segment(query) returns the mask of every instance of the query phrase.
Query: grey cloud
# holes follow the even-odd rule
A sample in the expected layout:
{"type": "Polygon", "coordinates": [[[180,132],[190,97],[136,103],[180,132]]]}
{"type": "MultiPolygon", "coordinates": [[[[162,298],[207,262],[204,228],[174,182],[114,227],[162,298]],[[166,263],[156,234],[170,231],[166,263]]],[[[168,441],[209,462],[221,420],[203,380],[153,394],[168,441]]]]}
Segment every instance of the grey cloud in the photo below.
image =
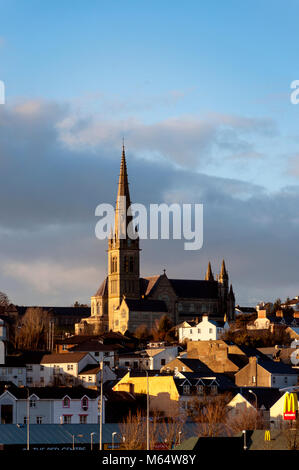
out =
{"type": "MultiPolygon", "coordinates": [[[[91,135],[92,146],[88,146],[88,132],[81,141],[75,140],[84,128],[89,132],[93,120],[75,121],[71,129],[72,145],[60,138],[65,137],[62,122],[67,128],[71,113],[68,106],[31,102],[9,110],[1,108],[0,121],[0,165],[1,169],[0,194],[0,290],[6,291],[14,301],[19,303],[68,304],[77,299],[86,302],[94,292],[106,272],[106,243],[96,239],[94,233],[95,222],[94,209],[101,202],[115,203],[119,168],[121,133],[118,126],[103,122],[103,138],[96,142],[96,126],[91,135]],[[80,269],[84,279],[80,284],[80,269]],[[42,279],[40,289],[38,283],[39,275],[42,279]]],[[[234,179],[215,177],[197,173],[188,168],[178,169],[164,159],[154,160],[140,158],[141,151],[153,152],[158,150],[172,158],[172,150],[177,147],[175,159],[184,151],[184,141],[191,159],[191,149],[201,141],[202,151],[209,149],[217,137],[219,128],[212,120],[204,125],[196,138],[198,122],[185,120],[185,127],[179,120],[147,126],[141,126],[129,135],[130,143],[127,154],[132,201],[146,204],[167,201],[204,203],[204,248],[196,253],[183,251],[183,241],[142,241],[142,273],[149,274],[160,272],[165,267],[169,275],[175,277],[203,277],[208,260],[212,261],[214,270],[219,269],[221,259],[225,257],[239,303],[253,303],[258,300],[296,294],[298,277],[297,270],[299,223],[299,186],[293,186],[271,194],[267,193],[263,187],[234,179]]],[[[238,125],[251,132],[263,132],[263,126],[246,120],[238,125]]],[[[264,133],[270,132],[265,123],[264,133]]],[[[233,132],[227,140],[235,138],[233,132]]]]}

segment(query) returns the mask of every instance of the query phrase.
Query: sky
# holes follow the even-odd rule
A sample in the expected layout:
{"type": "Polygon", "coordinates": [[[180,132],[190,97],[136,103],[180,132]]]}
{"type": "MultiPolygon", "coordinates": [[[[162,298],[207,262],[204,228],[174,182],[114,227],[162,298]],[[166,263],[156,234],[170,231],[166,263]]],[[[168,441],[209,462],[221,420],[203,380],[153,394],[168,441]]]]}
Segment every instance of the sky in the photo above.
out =
{"type": "Polygon", "coordinates": [[[5,83],[5,104],[0,104],[0,290],[7,293],[12,302],[21,305],[71,305],[77,300],[85,304],[96,291],[106,273],[107,243],[95,238],[95,208],[99,203],[115,203],[123,135],[126,143],[127,163],[132,201],[145,204],[168,202],[204,204],[204,246],[196,252],[184,250],[183,241],[145,240],[141,242],[141,274],[146,276],[166,271],[169,277],[203,279],[209,259],[215,275],[220,269],[221,260],[225,259],[238,304],[251,306],[260,301],[267,301],[299,295],[298,251],[299,219],[299,106],[291,103],[291,82],[298,79],[299,31],[297,17],[298,1],[263,0],[187,1],[170,0],[145,2],[132,0],[88,1],[0,0],[0,79],[5,83]]]}

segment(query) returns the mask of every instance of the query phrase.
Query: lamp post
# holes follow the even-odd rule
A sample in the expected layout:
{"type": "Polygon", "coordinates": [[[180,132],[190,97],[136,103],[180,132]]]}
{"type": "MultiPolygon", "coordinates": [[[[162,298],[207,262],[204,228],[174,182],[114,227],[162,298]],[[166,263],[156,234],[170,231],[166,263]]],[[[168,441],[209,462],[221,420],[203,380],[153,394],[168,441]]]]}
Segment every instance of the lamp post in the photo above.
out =
{"type": "Polygon", "coordinates": [[[250,388],[248,391],[255,396],[255,402],[256,412],[255,427],[255,431],[257,427],[257,417],[258,409],[257,396],[250,388]]]}
{"type": "Polygon", "coordinates": [[[93,437],[95,434],[95,432],[93,432],[90,434],[91,442],[91,452],[93,449],[93,437]]]}
{"type": "Polygon", "coordinates": [[[243,446],[244,450],[247,450],[246,439],[246,430],[244,430],[242,431],[244,438],[244,442],[243,446]]]}
{"type": "Polygon", "coordinates": [[[114,438],[117,434],[117,432],[113,432],[112,435],[112,450],[114,450],[114,438]]]}
{"type": "Polygon", "coordinates": [[[103,415],[103,360],[102,358],[101,364],[101,368],[100,387],[100,424],[99,443],[99,450],[102,450],[102,433],[103,415]]]}
{"type": "Polygon", "coordinates": [[[179,431],[178,434],[178,443],[180,446],[181,441],[181,437],[182,431],[179,431]]]}
{"type": "Polygon", "coordinates": [[[147,450],[150,450],[149,433],[149,382],[148,371],[146,370],[145,369],[147,381],[147,412],[146,425],[147,443],[147,450]]]}
{"type": "Polygon", "coordinates": [[[27,391],[27,401],[26,399],[27,409],[26,425],[27,429],[27,451],[31,450],[30,449],[30,392],[28,387],[25,387],[27,391]]]}

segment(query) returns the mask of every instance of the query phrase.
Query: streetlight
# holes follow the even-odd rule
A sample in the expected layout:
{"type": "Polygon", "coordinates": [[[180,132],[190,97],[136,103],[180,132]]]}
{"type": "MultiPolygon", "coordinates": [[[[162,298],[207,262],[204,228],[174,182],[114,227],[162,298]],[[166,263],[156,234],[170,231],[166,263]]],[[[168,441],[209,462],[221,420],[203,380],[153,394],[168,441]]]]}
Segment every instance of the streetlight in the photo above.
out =
{"type": "Polygon", "coordinates": [[[148,370],[145,370],[146,374],[147,382],[147,427],[146,425],[147,433],[147,450],[150,450],[149,435],[149,383],[148,370]]]}
{"type": "Polygon", "coordinates": [[[243,447],[245,451],[247,449],[246,440],[246,430],[244,430],[242,431],[244,438],[244,442],[243,447]]]}
{"type": "Polygon", "coordinates": [[[255,396],[256,412],[255,428],[256,430],[257,426],[257,417],[258,409],[257,396],[250,388],[248,391],[255,396]]]}
{"type": "Polygon", "coordinates": [[[103,359],[101,362],[101,369],[100,388],[100,431],[99,446],[99,450],[102,450],[102,434],[103,416],[103,359]]]}
{"type": "Polygon", "coordinates": [[[117,432],[113,432],[112,435],[112,450],[114,450],[114,438],[117,434],[117,432]]]}
{"type": "Polygon", "coordinates": [[[91,442],[91,452],[93,449],[93,436],[97,433],[93,432],[91,434],[90,432],[91,442]]]}
{"type": "Polygon", "coordinates": [[[181,441],[181,437],[182,431],[179,431],[178,434],[178,443],[180,446],[181,441]]]}

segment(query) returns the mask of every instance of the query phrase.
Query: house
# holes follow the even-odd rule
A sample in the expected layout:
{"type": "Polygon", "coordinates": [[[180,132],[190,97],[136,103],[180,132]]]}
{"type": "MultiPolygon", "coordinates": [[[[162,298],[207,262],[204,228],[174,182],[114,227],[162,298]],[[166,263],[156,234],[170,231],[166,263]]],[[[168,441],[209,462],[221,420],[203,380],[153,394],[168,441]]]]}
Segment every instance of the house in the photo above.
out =
{"type": "Polygon", "coordinates": [[[254,356],[249,358],[249,363],[246,365],[235,374],[235,384],[240,387],[269,387],[278,388],[295,385],[297,384],[299,373],[299,369],[293,368],[288,365],[270,360],[260,359],[254,356]]]}
{"type": "MultiPolygon", "coordinates": [[[[27,424],[28,410],[28,399],[29,401],[29,424],[77,424],[98,423],[98,413],[99,393],[94,390],[88,390],[82,387],[41,387],[37,388],[17,387],[12,384],[7,383],[0,386],[0,398],[1,424],[27,424]]],[[[103,421],[104,419],[104,410],[105,406],[103,403],[103,421]]]]}
{"type": "Polygon", "coordinates": [[[236,387],[232,381],[222,374],[213,374],[213,372],[207,373],[203,372],[179,372],[175,373],[174,378],[179,394],[179,402],[181,411],[191,410],[194,405],[194,399],[198,400],[205,399],[216,396],[220,394],[233,392],[236,387]]]}
{"type": "Polygon", "coordinates": [[[257,306],[257,313],[258,313],[257,317],[252,324],[248,324],[247,327],[248,330],[269,330],[273,332],[278,329],[282,328],[291,327],[297,327],[298,323],[295,317],[291,315],[283,316],[283,312],[276,312],[276,315],[269,313],[269,310],[262,306],[257,306]]]}
{"type": "MultiPolygon", "coordinates": [[[[284,422],[283,416],[285,409],[285,401],[289,394],[288,392],[284,392],[271,407],[270,410],[270,421],[271,427],[276,428],[281,428],[284,422]]],[[[298,392],[294,392],[297,396],[297,404],[295,403],[294,402],[295,408],[298,414],[298,402],[299,394],[298,392]]]]}
{"type": "Polygon", "coordinates": [[[87,352],[100,364],[103,360],[104,365],[109,366],[107,367],[114,368],[116,365],[116,355],[118,351],[123,349],[123,347],[119,345],[108,344],[104,344],[98,341],[88,340],[79,344],[68,349],[69,352],[87,352]]]}
{"type": "Polygon", "coordinates": [[[164,343],[156,346],[155,343],[150,345],[145,350],[128,353],[120,354],[118,358],[119,364],[119,368],[141,369],[152,370],[158,370],[166,364],[176,358],[178,354],[178,346],[165,346],[164,343]]]}
{"type": "Polygon", "coordinates": [[[174,379],[173,375],[161,375],[154,371],[148,371],[147,374],[143,371],[129,371],[125,376],[121,378],[117,384],[113,386],[112,390],[118,392],[123,391],[135,394],[141,394],[145,395],[148,393],[150,398],[149,402],[151,411],[158,411],[162,413],[166,416],[172,416],[176,415],[179,409],[179,394],[174,379]]]}
{"type": "Polygon", "coordinates": [[[270,426],[270,409],[273,404],[281,397],[281,392],[277,388],[265,387],[256,387],[252,390],[246,387],[242,387],[236,392],[235,392],[234,396],[227,405],[229,412],[229,418],[232,419],[239,415],[241,415],[248,410],[258,410],[264,420],[265,420],[266,426],[270,426]]]}
{"type": "Polygon", "coordinates": [[[217,340],[221,338],[224,333],[229,327],[228,323],[226,321],[222,321],[209,320],[208,314],[204,314],[202,317],[202,321],[197,323],[193,326],[183,326],[178,328],[179,340],[180,344],[184,341],[198,341],[217,340]]]}
{"type": "MultiPolygon", "coordinates": [[[[44,378],[44,385],[77,385],[82,383],[82,385],[89,387],[98,385],[100,372],[100,368],[96,359],[86,352],[71,352],[69,353],[43,355],[41,362],[43,369],[42,373],[44,378]]],[[[103,381],[115,379],[115,375],[108,366],[104,365],[103,374],[103,381]]]]}

